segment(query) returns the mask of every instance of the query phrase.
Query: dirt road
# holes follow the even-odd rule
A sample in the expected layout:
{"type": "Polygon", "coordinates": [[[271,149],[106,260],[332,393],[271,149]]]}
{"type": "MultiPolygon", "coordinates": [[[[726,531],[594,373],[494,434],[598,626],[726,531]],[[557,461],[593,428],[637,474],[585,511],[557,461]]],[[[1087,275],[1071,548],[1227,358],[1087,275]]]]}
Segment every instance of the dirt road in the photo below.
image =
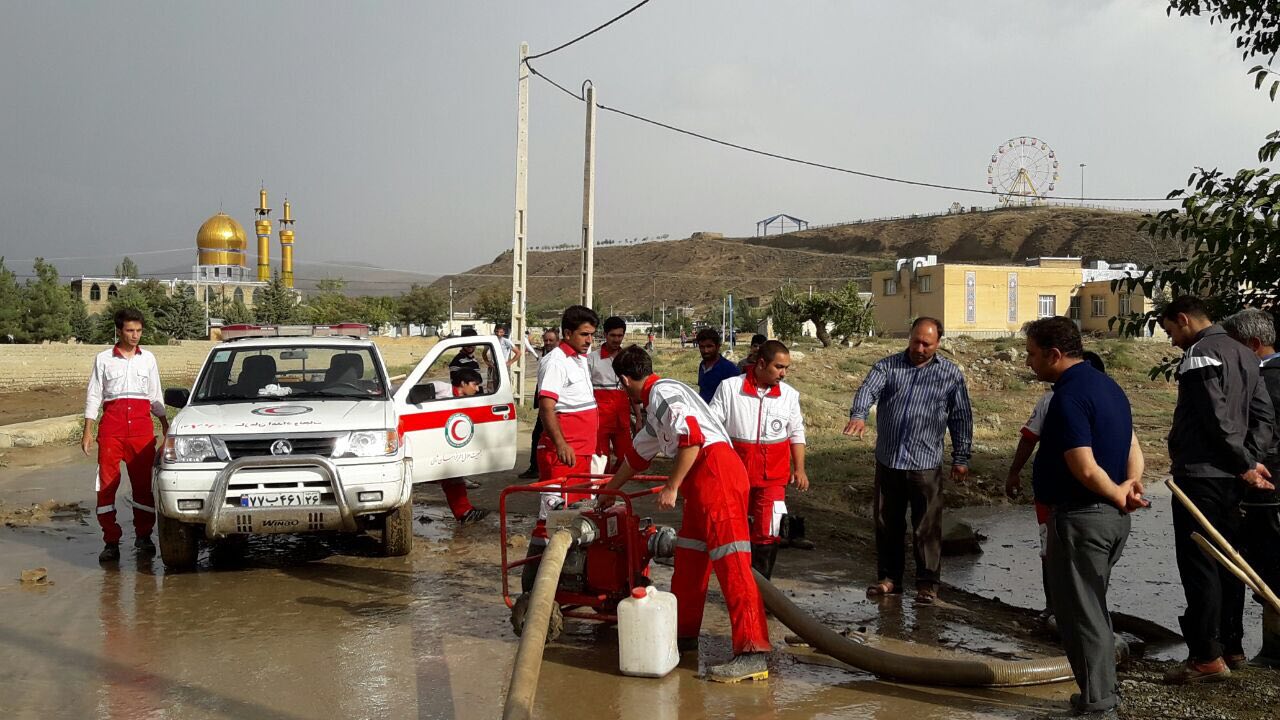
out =
{"type": "MultiPolygon", "coordinates": [[[[457,532],[435,487],[425,487],[415,498],[418,538],[409,559],[375,558],[372,539],[284,538],[255,540],[241,564],[215,568],[206,556],[198,573],[166,575],[159,560],[126,554],[118,569],[103,570],[95,560],[101,541],[91,515],[0,528],[0,702],[9,718],[96,717],[237,718],[492,718],[499,715],[516,646],[499,589],[496,518],[457,532]],[[52,585],[23,585],[16,581],[23,568],[46,567],[52,585]]],[[[605,625],[571,622],[561,640],[548,647],[538,697],[538,717],[609,717],[624,718],[752,717],[1001,718],[1041,717],[1070,693],[1068,684],[1029,689],[971,692],[890,684],[782,644],[786,629],[774,623],[773,678],[756,686],[722,686],[700,680],[692,657],[660,681],[619,676],[615,632],[605,625]]],[[[789,578],[779,583],[836,626],[857,626],[949,645],[1019,655],[1048,650],[1032,641],[1010,640],[968,627],[975,609],[957,605],[917,612],[908,601],[879,607],[861,598],[858,564],[834,554],[788,552],[780,562],[789,578]]],[[[92,467],[73,447],[24,450],[0,458],[0,514],[53,498],[92,507],[92,467]]],[[[719,596],[712,593],[699,663],[727,658],[727,622],[719,596]]],[[[488,478],[476,497],[491,508],[506,477],[488,478]]],[[[666,586],[670,569],[657,567],[658,583],[666,586]]]]}

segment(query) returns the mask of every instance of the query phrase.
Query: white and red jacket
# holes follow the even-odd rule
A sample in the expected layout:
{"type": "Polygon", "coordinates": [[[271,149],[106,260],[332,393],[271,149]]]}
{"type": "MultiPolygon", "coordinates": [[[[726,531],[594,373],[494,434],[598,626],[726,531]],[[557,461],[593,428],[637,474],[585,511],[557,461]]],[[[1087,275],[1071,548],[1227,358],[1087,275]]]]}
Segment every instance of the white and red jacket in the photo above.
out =
{"type": "Polygon", "coordinates": [[[602,346],[588,353],[588,360],[594,396],[598,407],[601,429],[630,431],[631,404],[627,392],[622,386],[612,366],[613,355],[609,353],[606,347],[602,346]]]}
{"type": "Polygon", "coordinates": [[[162,418],[166,416],[158,367],[154,355],[138,347],[132,357],[124,357],[117,345],[96,355],[89,379],[86,396],[85,418],[96,421],[101,410],[102,415],[98,428],[98,437],[134,437],[154,435],[152,417],[162,418]]]}
{"type": "Polygon", "coordinates": [[[645,471],[659,453],[674,458],[681,447],[698,446],[704,450],[718,443],[729,444],[729,434],[696,391],[681,382],[652,375],[644,381],[643,390],[644,403],[647,409],[645,423],[633,438],[633,447],[627,456],[628,464],[637,471],[645,471]]]}
{"type": "Polygon", "coordinates": [[[791,474],[792,446],[805,444],[805,431],[798,391],[784,382],[767,389],[757,386],[752,369],[745,374],[722,381],[710,405],[713,414],[723,422],[735,450],[742,459],[752,486],[761,487],[787,484],[791,474]]]}
{"type": "Polygon", "coordinates": [[[565,342],[545,355],[538,364],[537,398],[547,397],[555,400],[555,411],[565,440],[577,454],[589,457],[595,449],[597,438],[598,416],[597,405],[592,387],[591,374],[586,356],[577,352],[565,342]]]}

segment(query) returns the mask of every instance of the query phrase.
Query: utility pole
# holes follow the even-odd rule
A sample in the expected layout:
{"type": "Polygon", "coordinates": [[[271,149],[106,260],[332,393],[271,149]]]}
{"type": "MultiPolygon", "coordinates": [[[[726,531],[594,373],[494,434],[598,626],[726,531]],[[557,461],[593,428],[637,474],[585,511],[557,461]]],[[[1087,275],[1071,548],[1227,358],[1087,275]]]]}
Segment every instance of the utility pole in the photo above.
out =
{"type": "Polygon", "coordinates": [[[586,111],[585,134],[583,207],[582,220],[582,269],[580,289],[580,303],[587,307],[592,307],[593,297],[594,219],[595,153],[595,127],[597,106],[594,85],[589,80],[584,83],[586,111]]]}
{"type": "Polygon", "coordinates": [[[736,336],[734,318],[734,302],[732,293],[729,293],[727,301],[727,318],[729,345],[731,349],[736,348],[736,336]]]}
{"type": "MultiPolygon", "coordinates": [[[[526,331],[527,283],[527,217],[529,69],[525,61],[528,55],[528,43],[521,43],[519,53],[518,76],[518,103],[515,187],[512,302],[512,321],[511,336],[515,342],[522,342],[526,331]]],[[[516,404],[521,404],[524,397],[524,382],[526,363],[526,353],[521,353],[518,360],[512,367],[513,393],[516,404]]]]}
{"type": "Polygon", "coordinates": [[[1084,203],[1085,191],[1085,173],[1086,163],[1080,163],[1079,165],[1081,172],[1081,186],[1080,201],[1082,207],[1084,203]]]}
{"type": "Polygon", "coordinates": [[[454,334],[454,307],[453,303],[454,295],[453,279],[451,277],[449,281],[448,298],[449,303],[448,318],[448,332],[450,335],[454,334]]]}

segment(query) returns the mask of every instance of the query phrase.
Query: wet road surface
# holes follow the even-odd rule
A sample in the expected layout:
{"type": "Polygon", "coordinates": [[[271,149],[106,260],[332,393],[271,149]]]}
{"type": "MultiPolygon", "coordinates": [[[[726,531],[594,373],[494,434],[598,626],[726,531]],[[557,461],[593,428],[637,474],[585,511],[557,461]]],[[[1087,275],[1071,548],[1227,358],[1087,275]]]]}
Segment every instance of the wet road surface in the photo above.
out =
{"type": "MultiPolygon", "coordinates": [[[[479,526],[456,531],[435,488],[423,488],[415,495],[417,540],[410,558],[378,558],[373,538],[313,537],[254,538],[239,562],[202,556],[200,572],[166,575],[158,558],[136,557],[128,546],[117,569],[99,568],[100,534],[92,517],[0,529],[0,703],[5,718],[498,718],[517,644],[499,590],[496,516],[479,526]],[[34,587],[16,582],[21,569],[46,566],[52,585],[34,587]]],[[[617,672],[616,632],[607,625],[575,620],[546,652],[537,698],[539,717],[682,718],[1031,718],[1060,709],[1072,685],[979,692],[888,684],[801,648],[785,648],[786,629],[772,621],[772,678],[765,683],[732,687],[698,680],[698,665],[729,658],[727,619],[713,581],[699,659],[690,657],[663,679],[626,678],[617,672]]],[[[780,587],[793,591],[796,601],[836,627],[875,632],[1020,658],[1047,649],[972,629],[963,607],[915,608],[909,598],[871,604],[862,594],[868,571],[832,554],[785,552],[779,561],[780,587]]],[[[8,508],[55,498],[92,506],[92,465],[64,447],[37,456],[34,468],[15,461],[0,470],[0,498],[8,508]]],[[[503,478],[490,478],[479,494],[491,508],[503,478]]],[[[656,582],[666,588],[671,569],[657,566],[656,582]]],[[[130,537],[129,513],[121,502],[121,521],[130,537]]]]}

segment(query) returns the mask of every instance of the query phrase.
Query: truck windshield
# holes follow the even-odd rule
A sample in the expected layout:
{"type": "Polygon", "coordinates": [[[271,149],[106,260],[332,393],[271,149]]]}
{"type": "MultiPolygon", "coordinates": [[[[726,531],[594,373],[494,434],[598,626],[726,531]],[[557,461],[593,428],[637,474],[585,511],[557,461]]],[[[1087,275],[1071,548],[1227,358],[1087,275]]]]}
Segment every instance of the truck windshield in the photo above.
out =
{"type": "Polygon", "coordinates": [[[255,346],[240,348],[225,348],[214,350],[202,373],[192,402],[246,402],[280,400],[285,398],[382,399],[387,397],[386,382],[371,350],[367,347],[335,346],[255,346]]]}

